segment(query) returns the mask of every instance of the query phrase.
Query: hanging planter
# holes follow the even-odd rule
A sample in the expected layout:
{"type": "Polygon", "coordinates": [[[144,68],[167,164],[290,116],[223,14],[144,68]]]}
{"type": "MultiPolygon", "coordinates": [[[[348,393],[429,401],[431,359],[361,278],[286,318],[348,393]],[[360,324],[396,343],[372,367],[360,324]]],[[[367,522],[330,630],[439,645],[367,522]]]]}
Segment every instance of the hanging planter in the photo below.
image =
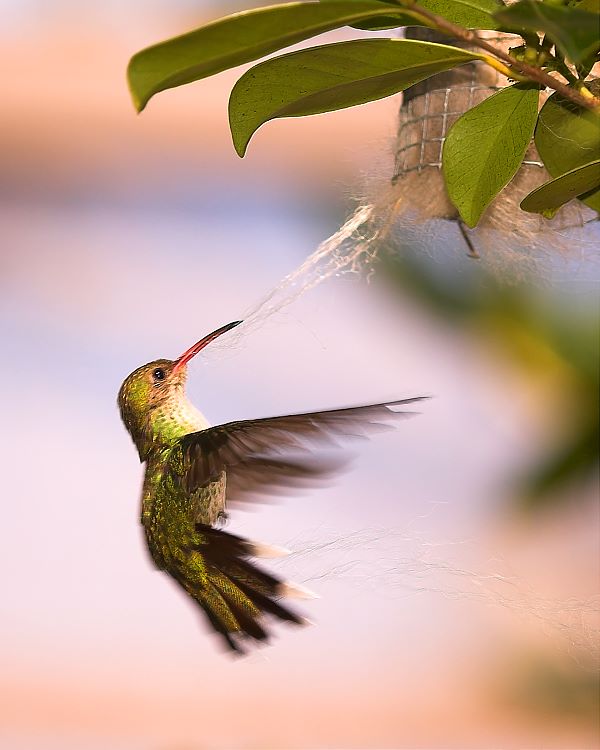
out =
{"type": "Polygon", "coordinates": [[[270,120],[333,111],[404,92],[400,114],[392,186],[378,193],[366,214],[372,236],[382,240],[394,228],[441,220],[455,222],[469,255],[493,259],[502,247],[529,257],[536,248],[549,247],[560,252],[574,242],[562,232],[580,229],[600,211],[600,92],[593,73],[600,48],[598,7],[590,0],[581,0],[576,7],[521,0],[507,7],[498,0],[442,0],[323,0],[319,2],[294,2],[237,13],[139,52],[130,61],[128,76],[135,107],[141,111],[155,94],[255,60],[326,31],[345,26],[369,30],[408,27],[404,38],[371,38],[314,47],[266,59],[243,74],[230,93],[229,116],[234,148],[243,157],[256,131],[270,120]]]}
{"type": "MultiPolygon", "coordinates": [[[[533,123],[537,119],[538,93],[524,86],[511,86],[507,77],[480,61],[475,61],[432,77],[404,91],[399,114],[392,188],[383,195],[378,213],[389,221],[397,221],[402,225],[441,220],[456,222],[469,256],[479,258],[481,253],[498,253],[498,244],[526,254],[534,247],[546,246],[550,238],[557,249],[563,249],[568,238],[555,232],[581,227],[596,217],[596,213],[580,201],[570,201],[560,207],[549,221],[536,213],[519,210],[521,202],[533,191],[551,179],[528,132],[513,134],[510,129],[510,117],[494,106],[493,96],[511,96],[515,107],[530,107],[533,123]],[[486,139],[499,150],[521,137],[523,152],[514,154],[520,164],[513,176],[511,162],[507,159],[504,171],[496,169],[491,175],[489,166],[476,149],[470,162],[455,163],[453,150],[457,142],[470,136],[486,139]],[[474,108],[480,109],[472,124],[463,116],[474,108]],[[488,107],[487,126],[483,131],[481,112],[488,107]],[[465,182],[478,185],[478,191],[469,190],[465,182]],[[461,117],[461,123],[452,130],[461,117]],[[448,185],[448,173],[452,179],[448,185]]],[[[519,38],[514,35],[490,32],[480,34],[496,46],[507,49],[518,44],[519,38]]],[[[443,41],[444,37],[428,29],[408,28],[406,37],[436,42],[443,41]]],[[[547,100],[547,93],[540,96],[542,103],[547,100]]],[[[515,122],[514,128],[522,128],[522,122],[515,122]]]]}

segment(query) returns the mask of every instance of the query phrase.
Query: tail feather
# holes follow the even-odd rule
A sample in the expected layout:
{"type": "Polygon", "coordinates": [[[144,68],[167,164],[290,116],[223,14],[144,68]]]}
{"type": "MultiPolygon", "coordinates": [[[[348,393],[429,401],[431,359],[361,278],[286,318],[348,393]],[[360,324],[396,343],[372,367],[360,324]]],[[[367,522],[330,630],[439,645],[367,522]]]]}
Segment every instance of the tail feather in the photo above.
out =
{"type": "Polygon", "coordinates": [[[254,592],[270,595],[277,594],[281,596],[281,592],[279,589],[282,583],[280,579],[261,569],[252,560],[244,560],[222,565],[221,571],[230,579],[235,581],[237,585],[243,584],[254,592]]]}
{"type": "MultiPolygon", "coordinates": [[[[247,596],[239,589],[227,579],[224,577],[213,581],[213,585],[217,588],[222,598],[226,603],[233,618],[234,626],[233,632],[243,632],[257,641],[266,640],[268,636],[266,631],[259,622],[259,618],[261,614],[260,609],[253,603],[251,598],[247,596]]],[[[233,644],[233,648],[237,650],[234,639],[233,644]]],[[[231,642],[228,638],[227,640],[231,647],[231,642]]]]}
{"type": "Polygon", "coordinates": [[[286,590],[287,583],[257,566],[251,558],[256,546],[240,537],[204,524],[197,524],[196,529],[200,542],[193,550],[202,556],[206,572],[200,583],[197,578],[192,582],[189,578],[181,582],[190,595],[200,604],[214,630],[218,632],[231,650],[242,653],[246,651],[246,646],[253,642],[266,642],[269,638],[269,632],[265,625],[265,618],[269,617],[299,625],[307,622],[304,618],[278,601],[286,590]]]}
{"type": "Polygon", "coordinates": [[[201,592],[195,593],[188,589],[188,591],[196,600],[201,606],[209,621],[216,631],[222,635],[230,648],[235,651],[239,650],[232,636],[239,626],[235,617],[231,611],[222,595],[209,583],[207,587],[201,592]]]}
{"type": "MultiPolygon", "coordinates": [[[[251,592],[247,589],[243,583],[238,583],[239,588],[253,598],[254,603],[261,608],[263,612],[270,614],[282,620],[294,623],[299,625],[306,624],[307,620],[293,611],[282,605],[274,599],[257,591],[251,592]]],[[[279,588],[276,595],[281,596],[279,588]]]]}

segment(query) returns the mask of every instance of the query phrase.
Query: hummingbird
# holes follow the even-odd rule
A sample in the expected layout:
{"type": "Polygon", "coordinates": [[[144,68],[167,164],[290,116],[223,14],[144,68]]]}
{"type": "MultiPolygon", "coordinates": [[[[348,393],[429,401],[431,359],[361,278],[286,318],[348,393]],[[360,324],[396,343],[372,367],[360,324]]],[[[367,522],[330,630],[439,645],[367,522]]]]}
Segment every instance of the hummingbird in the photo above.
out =
{"type": "Polygon", "coordinates": [[[395,410],[425,397],[417,397],[385,403],[243,421],[211,426],[200,411],[186,398],[187,363],[215,339],[243,322],[234,321],[205,336],[175,360],[159,359],[137,368],[123,381],[118,394],[119,413],[145,467],[141,501],[141,522],[154,566],[170,575],[198,606],[230,651],[244,653],[251,646],[269,640],[271,621],[283,621],[300,626],[308,621],[281,600],[311,595],[307,591],[268,572],[256,563],[255,558],[277,556],[279,550],[238,536],[222,529],[230,506],[242,502],[263,502],[270,497],[325,484],[347,461],[327,449],[339,449],[337,439],[360,437],[389,427],[396,420],[413,412],[395,410]]]}

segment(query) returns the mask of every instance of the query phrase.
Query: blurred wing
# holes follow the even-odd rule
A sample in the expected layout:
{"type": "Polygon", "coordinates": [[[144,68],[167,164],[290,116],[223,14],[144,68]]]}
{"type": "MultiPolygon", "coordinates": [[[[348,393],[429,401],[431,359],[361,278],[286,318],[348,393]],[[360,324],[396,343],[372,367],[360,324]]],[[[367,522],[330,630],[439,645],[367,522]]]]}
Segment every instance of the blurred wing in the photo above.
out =
{"type": "Polygon", "coordinates": [[[361,438],[391,428],[398,420],[414,413],[409,411],[396,411],[398,407],[423,400],[427,397],[416,397],[394,402],[255,420],[231,422],[187,435],[182,438],[171,460],[174,470],[173,477],[181,477],[186,492],[192,494],[226,474],[226,503],[264,500],[270,495],[280,495],[306,488],[321,486],[329,480],[347,463],[347,459],[322,450],[340,447],[338,440],[361,438]]]}

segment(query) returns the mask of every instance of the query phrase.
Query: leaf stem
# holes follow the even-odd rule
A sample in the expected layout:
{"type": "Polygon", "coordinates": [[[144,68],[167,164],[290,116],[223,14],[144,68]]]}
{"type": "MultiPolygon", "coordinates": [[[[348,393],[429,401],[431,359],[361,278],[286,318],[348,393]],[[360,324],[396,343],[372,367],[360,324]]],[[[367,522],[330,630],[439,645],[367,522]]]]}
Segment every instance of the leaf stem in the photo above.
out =
{"type": "Polygon", "coordinates": [[[427,26],[480,48],[508,64],[508,69],[501,69],[491,62],[491,58],[482,56],[486,63],[503,73],[517,80],[530,80],[559,92],[562,96],[587,109],[596,110],[600,107],[600,99],[596,97],[584,86],[576,89],[551,76],[540,68],[514,58],[509,54],[479,37],[476,32],[455,24],[417,4],[414,0],[387,0],[406,9],[415,16],[420,16],[427,26]],[[521,76],[515,75],[516,70],[521,76]]]}
{"type": "Polygon", "coordinates": [[[594,94],[580,81],[576,83],[576,88],[581,96],[588,100],[595,102],[594,107],[598,107],[598,99],[594,95],[594,94]]]}
{"type": "Polygon", "coordinates": [[[488,55],[481,55],[482,59],[489,65],[505,76],[521,82],[528,82],[530,79],[526,76],[520,74],[509,68],[501,62],[488,55]]]}

